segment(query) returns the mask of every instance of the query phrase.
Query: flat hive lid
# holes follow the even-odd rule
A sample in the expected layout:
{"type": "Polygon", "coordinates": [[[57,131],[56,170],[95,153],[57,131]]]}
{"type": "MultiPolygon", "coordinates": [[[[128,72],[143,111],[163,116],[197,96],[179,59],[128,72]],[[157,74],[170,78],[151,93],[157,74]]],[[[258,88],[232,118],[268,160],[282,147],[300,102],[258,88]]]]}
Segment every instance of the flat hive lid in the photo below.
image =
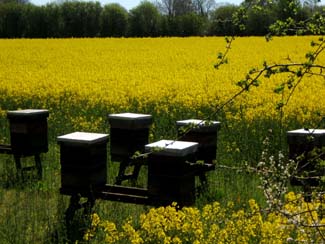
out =
{"type": "Polygon", "coordinates": [[[69,134],[68,134],[57,137],[57,141],[60,143],[61,142],[75,143],[80,144],[92,144],[100,142],[107,141],[108,139],[108,134],[95,133],[83,132],[74,132],[69,134]]]}
{"type": "Polygon", "coordinates": [[[185,120],[180,120],[176,122],[176,125],[179,127],[183,126],[186,127],[193,126],[193,128],[191,128],[191,130],[196,131],[215,131],[219,129],[221,124],[219,121],[206,121],[198,119],[189,119],[185,120]]]}
{"type": "Polygon", "coordinates": [[[288,143],[290,143],[301,144],[310,142],[310,137],[314,138],[316,143],[320,143],[325,145],[325,129],[296,129],[298,130],[287,131],[287,135],[288,143]]]}
{"type": "Polygon", "coordinates": [[[196,142],[179,141],[167,140],[161,140],[159,141],[145,145],[145,151],[147,152],[151,152],[158,155],[173,156],[185,156],[189,154],[194,153],[197,151],[198,147],[198,143],[196,142]]]}
{"type": "Polygon", "coordinates": [[[148,114],[130,113],[120,113],[118,114],[109,114],[108,117],[110,125],[113,128],[125,128],[130,129],[145,128],[149,128],[152,123],[152,116],[148,114]]]}
{"type": "Polygon", "coordinates": [[[49,113],[49,111],[45,109],[24,109],[22,110],[15,110],[9,111],[7,112],[7,116],[9,119],[16,118],[31,118],[44,117],[48,117],[49,113]]]}
{"type": "Polygon", "coordinates": [[[316,136],[320,136],[325,135],[325,129],[307,129],[309,130],[303,129],[298,129],[296,130],[289,131],[288,130],[287,135],[302,136],[311,135],[316,136]]]}

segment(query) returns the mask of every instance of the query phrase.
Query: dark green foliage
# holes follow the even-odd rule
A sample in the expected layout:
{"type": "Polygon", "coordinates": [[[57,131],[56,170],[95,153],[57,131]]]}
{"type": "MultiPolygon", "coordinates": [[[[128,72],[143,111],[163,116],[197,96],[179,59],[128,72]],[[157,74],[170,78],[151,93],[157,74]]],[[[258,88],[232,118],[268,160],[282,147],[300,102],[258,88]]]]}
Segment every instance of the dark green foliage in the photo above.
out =
{"type": "Polygon", "coordinates": [[[158,36],[159,34],[159,13],[156,7],[151,3],[147,1],[142,1],[139,6],[130,10],[129,19],[129,32],[130,36],[142,37],[151,36],[158,36]]]}
{"type": "Polygon", "coordinates": [[[101,36],[108,37],[121,37],[126,35],[128,23],[128,13],[126,9],[124,9],[121,5],[117,4],[109,4],[104,6],[100,16],[100,30],[101,36]]]}
{"type": "Polygon", "coordinates": [[[61,16],[63,24],[62,35],[65,37],[93,37],[98,35],[99,31],[99,18],[101,11],[101,7],[99,3],[87,2],[79,2],[64,2],[60,8],[61,12],[61,16]]]}
{"type": "Polygon", "coordinates": [[[159,1],[155,4],[149,1],[144,1],[134,8],[128,11],[118,4],[107,4],[102,7],[99,2],[65,1],[39,6],[33,5],[24,0],[0,0],[0,38],[27,38],[92,37],[117,37],[128,36],[139,37],[172,36],[200,36],[204,35],[229,36],[252,36],[265,35],[271,32],[278,35],[315,34],[321,35],[325,33],[325,9],[314,1],[304,1],[302,5],[301,1],[293,0],[287,1],[281,0],[272,1],[266,0],[246,0],[238,6],[234,5],[220,5],[216,7],[214,0],[159,1]],[[307,28],[302,28],[308,20],[307,28]]]}
{"type": "Polygon", "coordinates": [[[23,16],[24,6],[13,3],[10,3],[6,4],[1,4],[0,7],[0,37],[9,38],[21,37],[23,32],[23,16]]]}
{"type": "Polygon", "coordinates": [[[239,7],[234,5],[226,5],[218,8],[214,10],[211,14],[210,21],[209,34],[212,35],[220,36],[229,35],[235,35],[239,31],[232,21],[232,17],[239,7]]]}
{"type": "Polygon", "coordinates": [[[38,38],[42,38],[47,36],[46,33],[47,28],[46,17],[46,11],[45,7],[42,7],[36,8],[32,5],[28,4],[25,8],[24,14],[23,17],[23,21],[25,24],[23,35],[25,37],[38,38]]]}
{"type": "Polygon", "coordinates": [[[179,25],[179,30],[178,34],[181,36],[200,36],[205,34],[204,31],[205,28],[204,27],[206,18],[205,18],[194,13],[189,13],[178,17],[177,18],[179,25]]]}

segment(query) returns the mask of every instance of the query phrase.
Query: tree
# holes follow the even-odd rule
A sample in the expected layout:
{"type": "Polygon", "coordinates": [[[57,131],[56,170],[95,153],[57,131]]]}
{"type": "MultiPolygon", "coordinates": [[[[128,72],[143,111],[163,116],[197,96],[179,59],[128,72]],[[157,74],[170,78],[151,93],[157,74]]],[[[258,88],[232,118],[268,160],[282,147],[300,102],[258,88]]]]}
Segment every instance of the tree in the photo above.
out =
{"type": "Polygon", "coordinates": [[[60,11],[63,23],[63,32],[62,32],[65,37],[91,37],[96,36],[99,32],[99,18],[101,10],[101,6],[100,6],[99,2],[79,2],[64,2],[60,7],[60,11]]]}
{"type": "Polygon", "coordinates": [[[198,15],[194,13],[189,13],[181,16],[176,17],[178,24],[179,22],[179,27],[178,32],[179,30],[179,35],[184,36],[198,36],[206,34],[204,32],[205,28],[204,27],[205,22],[205,18],[202,16],[198,15]]]}
{"type": "Polygon", "coordinates": [[[62,18],[62,33],[64,37],[81,37],[82,35],[82,21],[81,14],[82,16],[82,11],[80,7],[81,6],[79,2],[63,2],[60,6],[60,14],[62,18]]]}
{"type": "Polygon", "coordinates": [[[194,7],[192,1],[190,0],[179,0],[174,2],[176,3],[174,4],[175,8],[175,15],[177,16],[186,14],[190,13],[194,11],[194,7]]]}
{"type": "Polygon", "coordinates": [[[275,22],[276,21],[276,17],[272,7],[268,6],[259,9],[253,8],[251,8],[247,10],[247,16],[245,32],[246,35],[256,35],[260,36],[261,35],[265,35],[269,33],[269,26],[275,22]]]}
{"type": "Polygon", "coordinates": [[[276,5],[276,11],[277,19],[282,20],[284,20],[290,18],[297,20],[297,18],[299,11],[301,11],[302,6],[299,0],[277,0],[276,5]]]}
{"type": "Polygon", "coordinates": [[[143,1],[136,7],[130,10],[129,17],[129,35],[138,37],[157,36],[159,35],[159,20],[160,16],[158,10],[155,5],[147,1],[143,1]]]}
{"type": "Polygon", "coordinates": [[[208,16],[212,10],[216,7],[216,3],[215,0],[192,0],[193,7],[196,13],[202,16],[208,16]]]}
{"type": "Polygon", "coordinates": [[[84,12],[83,21],[82,26],[83,24],[83,37],[94,37],[99,35],[100,29],[100,15],[102,11],[102,8],[99,2],[92,2],[90,1],[83,4],[82,8],[84,8],[84,12]]]}
{"type": "Polygon", "coordinates": [[[156,5],[159,11],[164,15],[171,16],[175,16],[175,8],[174,6],[175,0],[161,0],[156,2],[156,5]]]}
{"type": "Polygon", "coordinates": [[[164,15],[168,15],[169,17],[173,17],[178,16],[189,13],[194,11],[194,7],[192,1],[193,0],[162,0],[156,2],[157,7],[162,14],[164,15]]]}
{"type": "Polygon", "coordinates": [[[239,7],[234,5],[224,5],[226,6],[221,6],[217,8],[211,13],[209,31],[209,35],[213,35],[222,36],[227,35],[225,36],[234,35],[238,32],[238,28],[233,24],[232,19],[233,14],[237,11],[239,7]]]}
{"type": "Polygon", "coordinates": [[[61,13],[61,5],[56,4],[54,3],[50,3],[52,4],[47,4],[45,7],[45,12],[46,18],[45,18],[46,34],[47,37],[56,37],[56,38],[64,36],[62,35],[64,26],[63,19],[61,13]]]}
{"type": "Polygon", "coordinates": [[[46,16],[45,7],[41,6],[37,6],[29,4],[25,6],[23,15],[24,29],[22,36],[30,38],[42,38],[47,37],[47,33],[46,28],[47,30],[46,20],[46,16]]]}
{"type": "Polygon", "coordinates": [[[29,0],[0,0],[0,4],[4,3],[8,3],[21,4],[28,4],[29,2],[29,0]]]}
{"type": "Polygon", "coordinates": [[[127,31],[128,21],[128,15],[127,10],[120,5],[116,4],[112,3],[114,4],[109,4],[104,6],[102,12],[100,16],[100,30],[101,36],[118,37],[125,36],[127,31]]]}
{"type": "Polygon", "coordinates": [[[23,29],[24,29],[23,16],[24,6],[20,4],[12,3],[9,3],[5,4],[0,4],[0,37],[5,38],[18,38],[22,37],[23,29]]]}

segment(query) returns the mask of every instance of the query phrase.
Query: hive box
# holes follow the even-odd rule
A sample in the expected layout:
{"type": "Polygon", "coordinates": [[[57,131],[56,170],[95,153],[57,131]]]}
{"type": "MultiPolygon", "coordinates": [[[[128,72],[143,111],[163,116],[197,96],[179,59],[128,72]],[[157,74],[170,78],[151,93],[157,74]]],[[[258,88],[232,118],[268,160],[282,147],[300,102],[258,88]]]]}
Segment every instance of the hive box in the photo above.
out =
{"type": "Polygon", "coordinates": [[[148,143],[149,133],[149,129],[152,123],[152,116],[147,114],[127,113],[121,113],[117,114],[111,114],[108,116],[110,127],[110,149],[111,159],[114,161],[118,161],[127,159],[131,157],[137,151],[144,152],[144,146],[148,143]]]}
{"type": "MultiPolygon", "coordinates": [[[[304,154],[305,156],[298,160],[298,164],[297,166],[298,172],[298,176],[305,173],[306,171],[309,172],[315,171],[315,160],[313,163],[313,159],[308,156],[308,152],[312,151],[315,148],[320,148],[325,146],[325,129],[308,129],[310,130],[302,129],[296,129],[298,130],[287,131],[287,140],[289,147],[289,158],[296,160],[300,156],[304,154]]],[[[314,185],[318,185],[318,181],[311,179],[304,181],[295,178],[290,182],[294,185],[301,185],[305,184],[314,185]]],[[[314,172],[309,176],[323,176],[325,172],[323,171],[314,172]]]]}
{"type": "Polygon", "coordinates": [[[77,192],[86,192],[93,188],[105,185],[107,180],[107,149],[108,135],[106,134],[79,132],[74,132],[69,134],[64,135],[57,138],[58,143],[60,146],[61,179],[61,189],[73,189],[77,192]]]}
{"type": "Polygon", "coordinates": [[[190,119],[186,120],[180,120],[176,122],[178,133],[180,140],[198,142],[199,144],[197,155],[197,160],[204,160],[205,163],[212,163],[212,161],[216,159],[217,147],[217,139],[218,131],[220,128],[220,122],[216,121],[205,121],[197,119],[190,119]]]}
{"type": "Polygon", "coordinates": [[[48,133],[47,118],[49,114],[48,110],[42,109],[26,109],[24,110],[7,111],[7,116],[10,126],[10,140],[13,154],[26,156],[30,156],[46,152],[48,151],[48,133]]]}
{"type": "Polygon", "coordinates": [[[167,205],[176,202],[181,206],[192,205],[195,201],[195,176],[192,168],[188,161],[194,160],[196,152],[198,148],[198,143],[194,142],[161,140],[160,141],[146,145],[145,150],[149,153],[148,160],[148,194],[150,198],[159,205],[167,205]]]}

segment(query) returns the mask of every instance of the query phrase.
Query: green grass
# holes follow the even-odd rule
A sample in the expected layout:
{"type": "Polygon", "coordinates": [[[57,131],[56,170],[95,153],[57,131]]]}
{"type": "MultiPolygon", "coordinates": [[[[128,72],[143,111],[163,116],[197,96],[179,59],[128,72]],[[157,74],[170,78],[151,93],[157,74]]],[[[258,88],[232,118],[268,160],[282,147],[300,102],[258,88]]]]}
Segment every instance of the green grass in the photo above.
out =
{"type": "MultiPolygon", "coordinates": [[[[82,210],[78,210],[71,226],[66,225],[64,213],[68,206],[70,197],[60,195],[60,158],[59,147],[55,140],[57,136],[74,131],[74,127],[65,121],[69,116],[64,117],[62,112],[51,110],[49,121],[49,151],[42,155],[43,175],[42,180],[35,180],[33,173],[26,173],[24,181],[17,178],[14,161],[11,155],[0,155],[0,243],[67,243],[82,239],[83,232],[89,224],[89,220],[85,216],[82,210]]],[[[249,199],[253,198],[257,200],[259,204],[264,204],[264,199],[261,191],[258,187],[258,178],[254,175],[219,166],[240,167],[246,162],[252,165],[257,163],[262,150],[262,141],[268,134],[269,129],[273,130],[272,144],[275,150],[286,148],[284,135],[279,137],[281,129],[277,121],[265,121],[261,120],[253,122],[241,121],[242,122],[226,121],[220,116],[219,119],[223,123],[218,136],[217,165],[217,170],[208,173],[209,188],[197,197],[196,206],[200,208],[206,204],[215,201],[225,204],[229,201],[233,201],[238,207],[245,205],[249,199]]],[[[130,204],[101,200],[97,200],[94,209],[102,218],[113,221],[118,225],[122,224],[130,215],[135,219],[148,210],[149,206],[130,204]]],[[[187,118],[195,118],[195,112],[191,111],[184,112],[177,117],[168,117],[168,114],[154,117],[155,128],[152,132],[151,141],[162,139],[173,139],[176,135],[175,120],[185,119],[182,115],[186,114],[187,118]]],[[[10,143],[7,118],[1,118],[0,123],[1,127],[0,134],[2,139],[0,143],[10,143]]],[[[119,164],[115,162],[108,162],[108,183],[112,184],[117,174],[119,164]]],[[[147,171],[143,166],[137,183],[137,187],[146,187],[147,171]]],[[[89,118],[95,114],[102,114],[105,122],[107,110],[103,111],[89,111],[89,118]]],[[[107,121],[96,132],[109,133],[107,121]]],[[[23,165],[33,164],[32,158],[23,159],[23,165]]],[[[292,122],[287,128],[300,125],[292,122]]]]}

